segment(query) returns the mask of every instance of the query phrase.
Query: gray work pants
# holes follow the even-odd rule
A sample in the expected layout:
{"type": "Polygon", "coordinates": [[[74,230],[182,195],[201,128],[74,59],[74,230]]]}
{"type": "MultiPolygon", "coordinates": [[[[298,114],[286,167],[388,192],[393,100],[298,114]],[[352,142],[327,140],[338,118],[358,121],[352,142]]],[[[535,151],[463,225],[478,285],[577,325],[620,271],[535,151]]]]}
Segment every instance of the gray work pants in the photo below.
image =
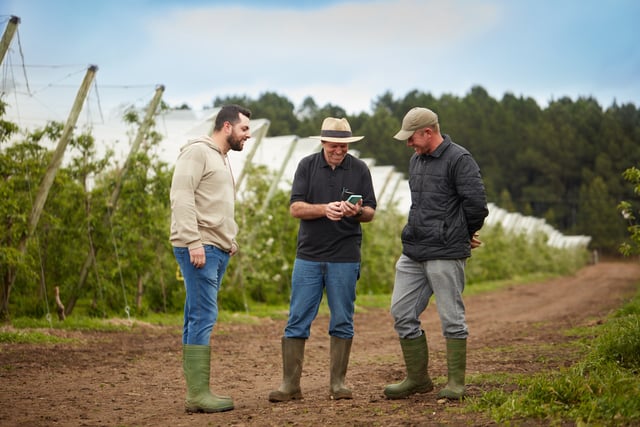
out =
{"type": "Polygon", "coordinates": [[[391,311],[394,321],[394,327],[400,338],[416,338],[422,334],[421,322],[419,317],[426,308],[432,295],[435,295],[436,305],[440,319],[443,336],[447,338],[466,339],[468,335],[468,331],[465,318],[465,308],[462,298],[462,294],[465,284],[465,270],[466,259],[450,260],[432,260],[421,262],[414,261],[402,254],[396,264],[396,273],[391,305],[391,311]]]}

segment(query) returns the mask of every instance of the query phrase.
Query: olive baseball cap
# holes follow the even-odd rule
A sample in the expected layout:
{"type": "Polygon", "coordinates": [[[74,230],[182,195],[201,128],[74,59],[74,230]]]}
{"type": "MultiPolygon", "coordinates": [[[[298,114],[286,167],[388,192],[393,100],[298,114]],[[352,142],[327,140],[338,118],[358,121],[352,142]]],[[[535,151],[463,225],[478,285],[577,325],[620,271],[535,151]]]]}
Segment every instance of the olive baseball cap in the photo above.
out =
{"type": "Polygon", "coordinates": [[[401,129],[394,136],[395,139],[400,140],[406,140],[410,138],[416,130],[422,129],[437,124],[438,122],[438,115],[429,109],[420,107],[414,107],[404,116],[401,129]]]}

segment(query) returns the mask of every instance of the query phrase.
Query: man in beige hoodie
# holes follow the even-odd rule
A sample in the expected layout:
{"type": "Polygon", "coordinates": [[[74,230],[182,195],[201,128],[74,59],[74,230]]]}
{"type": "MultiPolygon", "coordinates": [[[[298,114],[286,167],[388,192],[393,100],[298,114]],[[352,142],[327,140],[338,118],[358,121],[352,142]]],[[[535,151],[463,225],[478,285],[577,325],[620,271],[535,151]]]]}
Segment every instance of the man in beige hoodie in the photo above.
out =
{"type": "Polygon", "coordinates": [[[185,407],[186,412],[218,412],[234,409],[233,400],[229,397],[212,394],[209,389],[210,371],[210,336],[218,315],[217,299],[218,291],[230,258],[239,249],[235,239],[238,229],[234,216],[235,195],[234,180],[228,163],[227,154],[230,150],[241,151],[246,140],[250,138],[250,110],[236,105],[224,105],[217,115],[212,135],[200,137],[190,141],[182,147],[176,163],[170,191],[171,211],[171,229],[170,240],[185,283],[186,295],[184,308],[183,347],[183,367],[187,388],[185,407]]]}

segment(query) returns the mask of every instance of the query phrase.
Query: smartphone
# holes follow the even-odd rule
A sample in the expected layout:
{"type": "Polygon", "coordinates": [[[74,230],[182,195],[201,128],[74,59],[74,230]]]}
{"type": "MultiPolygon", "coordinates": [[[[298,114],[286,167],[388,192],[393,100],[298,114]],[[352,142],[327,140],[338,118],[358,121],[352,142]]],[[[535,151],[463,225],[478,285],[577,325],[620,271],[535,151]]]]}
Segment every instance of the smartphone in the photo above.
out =
{"type": "Polygon", "coordinates": [[[362,199],[362,195],[353,194],[349,196],[347,200],[348,202],[355,205],[356,203],[362,199]]]}

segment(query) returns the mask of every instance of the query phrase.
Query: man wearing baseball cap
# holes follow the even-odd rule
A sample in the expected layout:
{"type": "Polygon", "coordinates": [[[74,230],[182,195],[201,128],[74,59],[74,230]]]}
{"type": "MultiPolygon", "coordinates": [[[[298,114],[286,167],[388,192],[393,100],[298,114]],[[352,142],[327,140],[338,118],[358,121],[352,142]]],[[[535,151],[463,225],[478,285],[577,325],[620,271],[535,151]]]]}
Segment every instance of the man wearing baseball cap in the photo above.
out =
{"type": "Polygon", "coordinates": [[[394,320],[394,327],[399,337],[407,372],[406,378],[400,383],[386,386],[384,393],[388,399],[400,399],[416,393],[427,393],[435,388],[428,374],[428,347],[425,333],[421,327],[420,315],[426,308],[431,297],[435,295],[443,335],[446,339],[448,378],[447,384],[438,394],[438,398],[461,399],[465,392],[466,344],[468,333],[462,296],[465,283],[465,265],[472,249],[480,245],[477,234],[488,214],[485,189],[478,165],[466,149],[452,141],[449,135],[440,133],[438,115],[428,108],[417,107],[411,109],[403,118],[401,130],[393,137],[406,142],[414,151],[409,163],[409,182],[411,194],[411,209],[401,235],[402,253],[396,264],[396,272],[391,304],[391,313],[394,320]]]}

